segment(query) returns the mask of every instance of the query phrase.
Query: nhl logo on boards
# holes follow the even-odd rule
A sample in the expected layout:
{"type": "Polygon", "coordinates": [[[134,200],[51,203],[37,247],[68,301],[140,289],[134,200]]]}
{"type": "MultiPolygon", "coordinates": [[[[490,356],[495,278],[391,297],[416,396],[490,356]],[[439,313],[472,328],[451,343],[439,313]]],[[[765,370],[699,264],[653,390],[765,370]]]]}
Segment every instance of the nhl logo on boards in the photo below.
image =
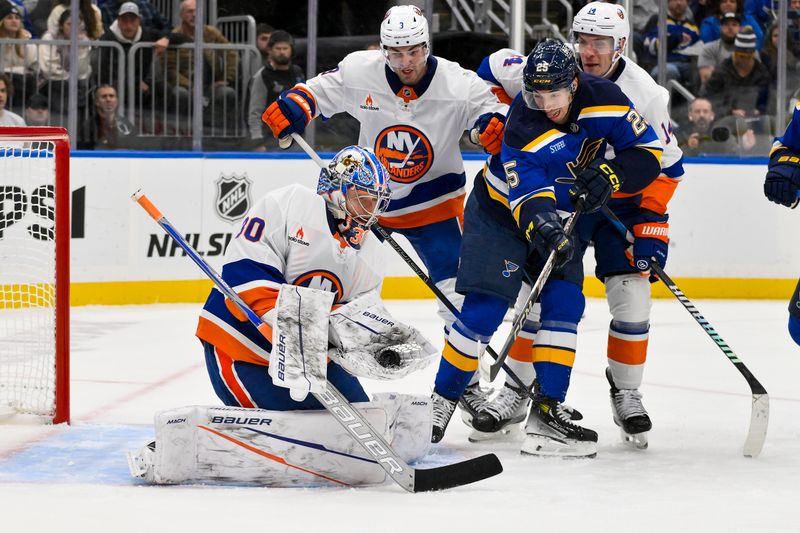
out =
{"type": "Polygon", "coordinates": [[[217,214],[224,220],[234,222],[244,217],[251,205],[250,194],[250,189],[252,184],[245,173],[241,176],[220,174],[220,178],[216,181],[217,189],[217,196],[215,204],[217,214]]]}

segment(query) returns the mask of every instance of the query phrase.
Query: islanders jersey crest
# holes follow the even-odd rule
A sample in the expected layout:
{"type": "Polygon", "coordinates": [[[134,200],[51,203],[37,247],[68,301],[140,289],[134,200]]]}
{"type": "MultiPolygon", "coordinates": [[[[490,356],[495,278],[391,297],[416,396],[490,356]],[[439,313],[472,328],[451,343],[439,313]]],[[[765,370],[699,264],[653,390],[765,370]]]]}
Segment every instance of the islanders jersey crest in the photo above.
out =
{"type": "Polygon", "coordinates": [[[313,270],[300,275],[290,284],[304,287],[331,292],[335,295],[334,301],[337,303],[341,301],[343,297],[343,287],[342,282],[336,274],[327,270],[313,270]]]}
{"type": "Polygon", "coordinates": [[[394,125],[386,128],[377,135],[374,151],[391,176],[392,180],[401,183],[413,183],[422,177],[430,168],[433,162],[434,156],[431,143],[427,136],[419,130],[409,125],[394,125]]]}

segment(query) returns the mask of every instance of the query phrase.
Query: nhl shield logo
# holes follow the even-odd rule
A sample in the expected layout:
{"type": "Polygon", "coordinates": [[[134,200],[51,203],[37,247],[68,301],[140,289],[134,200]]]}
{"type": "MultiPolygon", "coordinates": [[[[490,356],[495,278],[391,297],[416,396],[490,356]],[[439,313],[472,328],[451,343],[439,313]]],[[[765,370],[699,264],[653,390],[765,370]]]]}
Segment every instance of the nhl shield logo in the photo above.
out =
{"type": "Polygon", "coordinates": [[[221,218],[230,222],[234,222],[244,217],[251,205],[250,194],[251,183],[246,173],[240,176],[232,174],[228,176],[221,174],[219,180],[216,181],[217,188],[216,211],[221,218]]]}

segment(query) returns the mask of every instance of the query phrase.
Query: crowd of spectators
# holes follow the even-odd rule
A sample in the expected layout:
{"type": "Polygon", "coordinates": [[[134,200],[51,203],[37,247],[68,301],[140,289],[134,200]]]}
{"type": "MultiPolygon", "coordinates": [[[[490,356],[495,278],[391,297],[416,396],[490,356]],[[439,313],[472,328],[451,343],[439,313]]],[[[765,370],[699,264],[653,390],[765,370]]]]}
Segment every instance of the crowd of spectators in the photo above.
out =
{"type": "MultiPolygon", "coordinates": [[[[79,41],[97,41],[91,46],[80,46],[77,54],[79,147],[89,149],[137,148],[137,138],[166,136],[191,139],[195,70],[192,47],[182,46],[195,40],[196,0],[181,0],[175,26],[147,0],[79,0],[79,28],[71,28],[70,0],[0,0],[0,125],[66,125],[70,63],[68,42],[75,30],[79,41]]],[[[687,154],[762,154],[778,127],[773,120],[776,111],[778,30],[775,0],[667,0],[666,79],[682,86],[673,95],[673,125],[687,154]]],[[[309,76],[293,60],[298,56],[293,36],[262,21],[253,39],[257,53],[231,45],[218,26],[202,25],[204,42],[211,45],[203,51],[202,100],[204,136],[237,138],[239,149],[275,150],[278,146],[261,121],[261,112],[283,91],[309,76]]],[[[658,78],[658,0],[636,0],[632,10],[634,60],[658,78]]],[[[788,87],[795,88],[800,80],[800,0],[790,0],[787,61],[788,87]]],[[[336,129],[335,119],[319,126],[336,129]]],[[[576,10],[585,2],[572,1],[576,10]]]]}

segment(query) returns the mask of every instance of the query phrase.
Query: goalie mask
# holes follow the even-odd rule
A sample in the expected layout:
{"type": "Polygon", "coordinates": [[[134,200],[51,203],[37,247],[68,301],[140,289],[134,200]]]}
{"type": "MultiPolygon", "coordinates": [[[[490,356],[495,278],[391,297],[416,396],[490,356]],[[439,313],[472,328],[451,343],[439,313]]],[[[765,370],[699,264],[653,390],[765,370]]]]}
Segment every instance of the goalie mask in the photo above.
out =
{"type": "Polygon", "coordinates": [[[321,170],[316,192],[325,198],[328,209],[339,222],[339,230],[350,245],[360,244],[361,236],[387,209],[391,195],[389,187],[389,174],[371,149],[354,146],[349,146],[337,153],[326,168],[321,170]]]}

